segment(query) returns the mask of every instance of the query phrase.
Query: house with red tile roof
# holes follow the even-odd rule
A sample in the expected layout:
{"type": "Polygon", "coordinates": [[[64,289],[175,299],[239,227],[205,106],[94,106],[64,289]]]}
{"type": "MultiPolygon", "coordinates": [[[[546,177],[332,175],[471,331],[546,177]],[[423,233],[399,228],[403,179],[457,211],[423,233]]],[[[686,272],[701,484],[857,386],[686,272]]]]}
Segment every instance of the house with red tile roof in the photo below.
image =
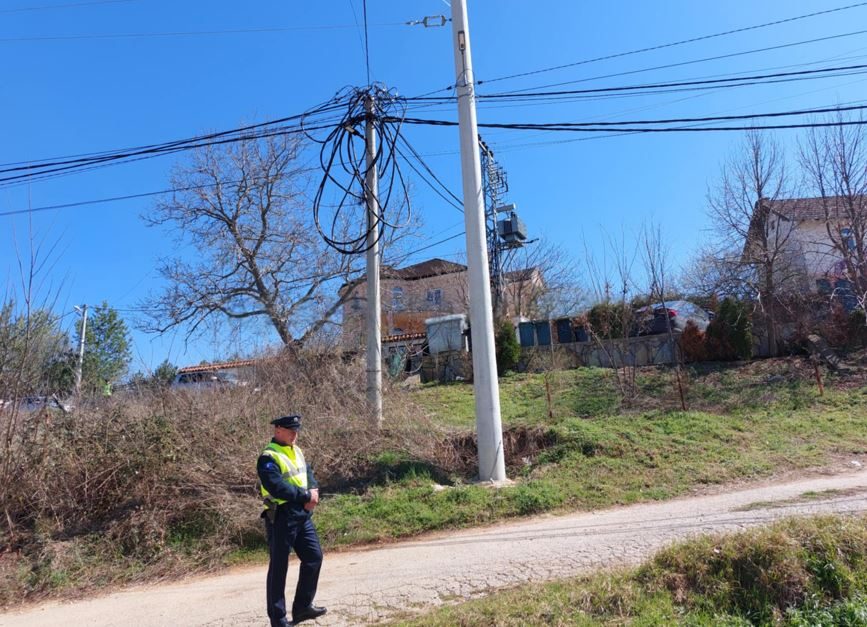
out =
{"type": "MultiPolygon", "coordinates": [[[[468,314],[468,274],[466,265],[435,258],[401,268],[383,266],[381,270],[381,315],[382,333],[384,337],[425,333],[425,319],[460,313],[468,314]]],[[[504,273],[504,299],[506,317],[517,318],[529,315],[528,308],[533,295],[540,293],[544,288],[544,281],[538,269],[532,268],[504,273]]],[[[344,346],[363,344],[366,310],[366,282],[363,277],[359,283],[342,287],[341,295],[347,290],[352,291],[343,304],[343,330],[344,346]]]]}

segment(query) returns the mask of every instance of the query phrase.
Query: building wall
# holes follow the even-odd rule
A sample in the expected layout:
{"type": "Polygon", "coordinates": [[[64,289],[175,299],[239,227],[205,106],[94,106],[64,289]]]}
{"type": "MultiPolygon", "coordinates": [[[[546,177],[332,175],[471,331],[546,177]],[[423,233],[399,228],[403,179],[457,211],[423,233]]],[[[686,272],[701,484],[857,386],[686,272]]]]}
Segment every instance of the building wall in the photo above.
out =
{"type": "MultiPolygon", "coordinates": [[[[467,272],[457,272],[448,274],[412,280],[394,279],[381,279],[381,326],[383,335],[425,332],[425,319],[467,311],[466,289],[467,272]]],[[[360,345],[364,343],[367,288],[366,282],[354,287],[353,293],[344,305],[343,314],[344,325],[343,334],[345,346],[356,342],[360,345]]]]}
{"type": "Polygon", "coordinates": [[[797,249],[807,279],[810,292],[816,292],[816,280],[828,276],[833,276],[838,273],[838,265],[841,260],[840,256],[829,237],[824,221],[818,220],[810,220],[799,223],[792,235],[793,242],[797,249]]]}
{"type": "MultiPolygon", "coordinates": [[[[469,312],[468,271],[463,271],[411,280],[399,279],[381,279],[381,326],[383,335],[426,332],[425,320],[434,317],[469,312]],[[439,290],[438,303],[435,290],[439,290]]],[[[355,287],[343,307],[343,344],[347,349],[364,344],[367,284],[363,283],[355,287]]],[[[505,313],[508,318],[532,317],[535,313],[528,311],[528,306],[543,288],[541,276],[535,269],[526,280],[507,283],[505,287],[505,313]]]]}

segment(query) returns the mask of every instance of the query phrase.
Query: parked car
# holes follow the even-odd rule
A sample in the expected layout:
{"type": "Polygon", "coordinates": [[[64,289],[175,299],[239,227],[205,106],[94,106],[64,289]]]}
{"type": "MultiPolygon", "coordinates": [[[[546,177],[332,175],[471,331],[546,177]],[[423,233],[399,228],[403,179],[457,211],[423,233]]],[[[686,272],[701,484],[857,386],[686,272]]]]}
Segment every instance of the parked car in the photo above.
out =
{"type": "Polygon", "coordinates": [[[24,413],[31,413],[43,410],[57,410],[65,413],[69,413],[74,409],[74,405],[68,401],[63,401],[54,396],[37,396],[33,395],[16,400],[10,400],[0,401],[0,408],[11,410],[17,406],[18,411],[24,413]]]}
{"type": "Polygon", "coordinates": [[[236,386],[246,386],[248,382],[239,380],[236,374],[232,372],[220,371],[194,371],[192,372],[184,372],[177,374],[172,384],[174,388],[195,390],[202,389],[223,389],[236,386]]]}
{"type": "Polygon", "coordinates": [[[654,335],[668,332],[668,321],[670,321],[672,331],[682,332],[686,326],[687,322],[692,321],[701,332],[706,330],[711,318],[707,312],[696,304],[682,300],[677,300],[645,306],[635,311],[636,321],[633,335],[654,335]]]}

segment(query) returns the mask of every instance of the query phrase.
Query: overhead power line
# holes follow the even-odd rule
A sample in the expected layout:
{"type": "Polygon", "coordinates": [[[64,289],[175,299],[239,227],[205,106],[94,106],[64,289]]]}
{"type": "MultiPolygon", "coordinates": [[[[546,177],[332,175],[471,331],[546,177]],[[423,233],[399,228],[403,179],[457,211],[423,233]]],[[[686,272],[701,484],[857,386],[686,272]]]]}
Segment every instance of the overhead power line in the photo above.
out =
{"type": "Polygon", "coordinates": [[[71,172],[77,172],[114,164],[150,158],[204,147],[292,134],[298,134],[326,127],[303,123],[306,118],[312,118],[321,124],[323,120],[316,120],[316,116],[333,112],[342,105],[333,100],[313,108],[307,112],[266,122],[174,141],[131,148],[53,159],[14,163],[0,168],[0,186],[18,182],[40,180],[48,177],[71,172]],[[289,127],[286,122],[297,122],[289,127]]]}
{"type": "Polygon", "coordinates": [[[494,82],[534,75],[633,55],[674,47],[721,37],[765,28],[815,17],[867,6],[867,1],[800,15],[755,25],[715,33],[672,42],[583,60],[524,72],[477,81],[478,84],[494,82]]]}
{"type": "Polygon", "coordinates": [[[29,169],[33,167],[45,167],[83,162],[104,157],[126,153],[135,153],[162,147],[180,146],[195,142],[244,133],[292,121],[299,121],[303,119],[320,113],[335,111],[342,107],[333,100],[326,103],[318,105],[303,113],[227,130],[204,134],[182,139],[153,144],[53,157],[25,161],[4,163],[0,164],[0,173],[29,169]],[[18,169],[11,166],[23,166],[18,169]]]}
{"type": "MultiPolygon", "coordinates": [[[[233,181],[227,180],[204,184],[169,188],[161,190],[94,199],[36,207],[0,212],[0,217],[34,213],[52,210],[56,210],[117,202],[164,195],[181,192],[212,188],[220,186],[239,184],[267,178],[268,177],[255,177],[246,181],[237,180],[233,181]]],[[[319,170],[319,166],[298,169],[295,173],[307,173],[319,170]]]]}
{"type": "MultiPolygon", "coordinates": [[[[287,32],[341,30],[356,28],[351,25],[321,25],[319,26],[272,27],[197,31],[179,31],[163,32],[91,34],[44,36],[12,37],[0,38],[0,43],[12,43],[58,41],[95,40],[159,38],[247,34],[278,33],[287,32]]],[[[404,23],[382,23],[369,25],[373,27],[383,27],[404,26],[404,23]]]]}
{"type": "MultiPolygon", "coordinates": [[[[604,74],[512,90],[512,93],[516,93],[557,87],[649,72],[710,62],[720,60],[801,46],[857,36],[865,34],[867,30],[854,31],[804,40],[800,40],[769,46],[716,55],[657,65],[636,69],[604,74]]],[[[444,99],[453,98],[453,96],[447,95],[431,98],[438,93],[454,91],[454,84],[412,97],[406,97],[407,101],[432,101],[438,98],[444,99]]],[[[475,81],[477,86],[490,82],[495,82],[495,79],[475,81]]]]}
{"type": "Polygon", "coordinates": [[[655,83],[573,90],[561,90],[538,92],[519,91],[510,93],[506,92],[491,94],[477,94],[477,99],[482,100],[509,99],[517,100],[524,99],[572,95],[596,94],[616,92],[625,92],[711,85],[724,86],[728,85],[742,86],[738,83],[753,85],[759,81],[780,82],[768,79],[789,78],[820,78],[827,74],[842,72],[853,73],[853,71],[867,69],[867,64],[851,65],[817,69],[743,76],[727,78],[695,80],[655,83]]]}
{"type": "MultiPolygon", "coordinates": [[[[671,82],[650,83],[596,88],[534,92],[519,91],[490,94],[477,94],[479,105],[489,109],[492,103],[502,103],[553,104],[569,102],[605,100],[651,95],[670,94],[738,88],[749,86],[775,84],[837,78],[867,74],[867,64],[809,70],[749,75],[742,73],[738,76],[727,78],[705,78],[671,82]]],[[[424,102],[428,104],[410,106],[412,110],[430,109],[433,105],[453,103],[454,97],[420,98],[416,102],[424,102]]]]}
{"type": "Polygon", "coordinates": [[[113,4],[118,4],[134,2],[138,0],[92,0],[85,2],[80,2],[64,4],[46,5],[34,6],[0,10],[0,14],[6,14],[28,12],[51,10],[60,9],[75,8],[87,6],[113,4]]]}
{"type": "Polygon", "coordinates": [[[267,131],[214,140],[186,144],[179,146],[157,148],[129,154],[121,154],[88,161],[83,163],[40,169],[30,172],[3,177],[0,177],[0,186],[7,186],[14,183],[38,181],[64,174],[81,172],[123,163],[133,162],[195,149],[272,137],[306,133],[311,130],[327,128],[327,124],[313,127],[285,127],[267,131]]]}
{"type": "MultiPolygon", "coordinates": [[[[703,127],[638,127],[634,128],[626,127],[607,127],[538,125],[530,124],[479,124],[479,127],[496,128],[516,130],[528,130],[557,132],[612,133],[652,133],[675,132],[708,132],[757,131],[835,127],[842,126],[860,126],[867,125],[867,120],[818,123],[803,123],[749,126],[703,127]]],[[[438,125],[452,126],[458,126],[456,121],[438,125]]],[[[414,123],[408,120],[407,123],[414,123]]]]}
{"type": "Polygon", "coordinates": [[[805,40],[802,40],[775,45],[683,61],[664,64],[637,69],[606,74],[574,80],[566,81],[528,88],[513,90],[517,92],[535,90],[587,82],[660,70],[697,64],[784,49],[867,34],[867,30],[854,31],[805,40]]]}
{"type": "MultiPolygon", "coordinates": [[[[479,123],[479,127],[518,130],[597,132],[603,131],[632,132],[719,131],[779,129],[792,128],[817,128],[835,126],[847,126],[867,124],[867,120],[824,122],[810,122],[780,125],[728,127],[681,127],[629,128],[625,125],[644,126],[688,123],[708,123],[740,120],[798,116],[830,113],[864,111],[867,105],[815,108],[780,112],[756,113],[732,116],[715,116],[684,118],[644,120],[632,120],[612,122],[565,122],[543,123],[479,123]]],[[[402,118],[405,124],[437,126],[458,126],[458,121],[412,118],[402,118]]]]}
{"type": "Polygon", "coordinates": [[[363,6],[364,37],[364,43],[365,61],[367,81],[367,85],[371,84],[370,60],[369,47],[369,31],[367,9],[367,0],[362,0],[363,6]]]}
{"type": "Polygon", "coordinates": [[[410,152],[413,159],[419,162],[427,173],[427,176],[417,169],[413,164],[411,159],[397,147],[398,152],[407,162],[410,166],[422,179],[426,183],[430,186],[432,190],[450,205],[456,208],[459,212],[463,213],[463,200],[448,188],[438,177],[418,152],[408,141],[404,135],[398,137],[410,152]],[[436,184],[431,182],[431,178],[436,184]]]}

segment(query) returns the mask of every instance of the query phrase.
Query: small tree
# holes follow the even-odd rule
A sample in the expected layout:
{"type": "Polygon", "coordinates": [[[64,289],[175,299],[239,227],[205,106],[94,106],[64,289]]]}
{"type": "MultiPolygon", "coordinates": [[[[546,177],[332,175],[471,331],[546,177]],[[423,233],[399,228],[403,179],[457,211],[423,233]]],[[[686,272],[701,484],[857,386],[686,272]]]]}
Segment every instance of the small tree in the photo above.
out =
{"type": "Polygon", "coordinates": [[[709,325],[706,332],[706,338],[708,358],[726,361],[751,358],[752,353],[752,337],[751,324],[743,304],[731,298],[726,298],[720,305],[718,314],[709,325]]]}
{"type": "Polygon", "coordinates": [[[25,311],[18,310],[15,303],[9,300],[0,306],[0,390],[4,390],[7,396],[14,386],[13,381],[18,383],[20,393],[32,393],[55,392],[55,374],[58,370],[55,365],[61,363],[69,347],[69,338],[59,327],[56,316],[45,310],[25,311]]]}
{"type": "MultiPolygon", "coordinates": [[[[82,388],[92,393],[116,381],[126,374],[131,357],[129,333],[125,323],[116,310],[110,307],[106,301],[95,308],[92,315],[88,316],[85,334],[85,350],[82,371],[82,388]]],[[[77,343],[80,339],[80,323],[77,332],[77,343]]]]}
{"type": "Polygon", "coordinates": [[[509,320],[503,320],[497,326],[495,337],[496,360],[497,364],[498,374],[503,375],[510,370],[514,370],[517,365],[521,355],[520,345],[517,339],[514,325],[509,320]]]}
{"type": "Polygon", "coordinates": [[[161,386],[167,386],[173,381],[177,373],[177,367],[167,360],[165,360],[153,371],[152,379],[155,384],[161,386]]]}
{"type": "Polygon", "coordinates": [[[633,316],[630,305],[623,303],[613,303],[603,302],[593,306],[587,314],[587,321],[592,333],[602,339],[618,339],[626,337],[630,331],[626,327],[631,323],[633,316]]]}

